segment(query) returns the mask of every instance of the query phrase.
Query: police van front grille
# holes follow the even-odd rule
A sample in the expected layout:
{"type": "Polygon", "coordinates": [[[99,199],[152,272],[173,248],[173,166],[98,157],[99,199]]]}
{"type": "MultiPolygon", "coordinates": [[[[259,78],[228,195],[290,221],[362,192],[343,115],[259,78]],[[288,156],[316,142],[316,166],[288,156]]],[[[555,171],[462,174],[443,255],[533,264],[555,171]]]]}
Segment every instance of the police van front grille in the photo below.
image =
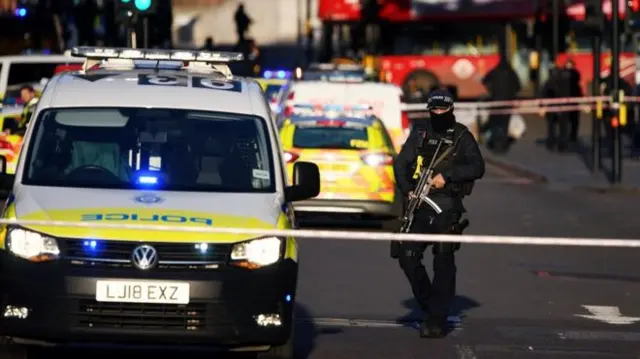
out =
{"type": "Polygon", "coordinates": [[[155,329],[196,331],[205,329],[206,324],[207,310],[206,304],[199,304],[193,303],[182,305],[149,304],[127,303],[103,303],[92,300],[79,300],[76,314],[76,325],[86,328],[107,329],[119,328],[136,329],[155,329]]]}
{"type": "Polygon", "coordinates": [[[133,267],[132,258],[134,249],[143,244],[151,245],[157,252],[158,258],[158,268],[162,269],[175,268],[216,268],[226,263],[232,247],[228,244],[208,244],[206,250],[201,250],[196,243],[150,243],[115,241],[91,241],[79,239],[66,239],[64,242],[66,258],[71,265],[97,267],[113,267],[124,268],[133,267]]]}

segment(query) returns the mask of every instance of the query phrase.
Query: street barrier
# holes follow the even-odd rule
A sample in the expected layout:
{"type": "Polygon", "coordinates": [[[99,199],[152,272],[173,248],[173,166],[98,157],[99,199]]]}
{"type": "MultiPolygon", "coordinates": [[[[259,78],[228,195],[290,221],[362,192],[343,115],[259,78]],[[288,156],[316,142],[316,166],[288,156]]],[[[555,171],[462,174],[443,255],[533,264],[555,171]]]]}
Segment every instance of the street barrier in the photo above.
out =
{"type": "MultiPolygon", "coordinates": [[[[456,112],[475,112],[481,114],[513,114],[538,113],[542,110],[550,112],[590,111],[595,108],[599,104],[604,108],[608,108],[613,104],[612,97],[608,96],[591,96],[587,97],[577,97],[538,99],[529,99],[502,101],[457,102],[455,104],[456,112]]],[[[402,111],[426,111],[427,103],[420,103],[406,104],[402,104],[402,111]]],[[[629,104],[635,104],[640,103],[640,96],[624,96],[624,103],[629,104]]]]}
{"type": "MultiPolygon", "coordinates": [[[[547,98],[494,101],[462,102],[455,102],[455,108],[480,108],[503,107],[533,107],[546,105],[590,103],[595,103],[599,101],[604,102],[613,102],[612,96],[588,96],[584,97],[547,98]]],[[[403,109],[410,111],[415,110],[425,110],[427,103],[415,103],[413,104],[403,104],[406,106],[403,109]]],[[[640,96],[624,96],[624,102],[629,103],[635,103],[640,102],[640,96]]]]}
{"type": "Polygon", "coordinates": [[[598,247],[629,247],[633,248],[640,247],[640,240],[632,239],[598,238],[544,237],[510,236],[480,235],[446,235],[424,234],[407,234],[364,231],[305,230],[297,229],[286,230],[280,229],[259,229],[220,227],[201,227],[153,225],[94,223],[84,222],[5,219],[0,219],[0,224],[19,226],[26,228],[37,226],[65,227],[99,229],[124,229],[154,231],[166,231],[190,233],[231,234],[242,234],[253,235],[257,237],[270,236],[315,239],[351,240],[364,241],[384,241],[441,242],[462,243],[493,244],[559,246],[598,247]]]}

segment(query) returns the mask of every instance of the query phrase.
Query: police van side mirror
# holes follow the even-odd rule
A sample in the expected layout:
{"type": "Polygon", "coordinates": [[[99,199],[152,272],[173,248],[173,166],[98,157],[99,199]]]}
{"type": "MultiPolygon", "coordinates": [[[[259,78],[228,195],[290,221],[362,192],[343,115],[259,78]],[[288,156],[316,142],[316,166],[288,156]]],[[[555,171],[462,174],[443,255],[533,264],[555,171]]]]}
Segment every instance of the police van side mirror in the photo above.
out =
{"type": "Polygon", "coordinates": [[[285,201],[290,202],[301,201],[315,197],[320,193],[320,176],[318,166],[314,163],[301,161],[294,163],[293,169],[293,185],[285,188],[285,201]]]}
{"type": "Polygon", "coordinates": [[[0,155],[0,191],[11,191],[15,180],[15,174],[11,174],[7,173],[8,171],[8,159],[4,156],[0,155]]]}

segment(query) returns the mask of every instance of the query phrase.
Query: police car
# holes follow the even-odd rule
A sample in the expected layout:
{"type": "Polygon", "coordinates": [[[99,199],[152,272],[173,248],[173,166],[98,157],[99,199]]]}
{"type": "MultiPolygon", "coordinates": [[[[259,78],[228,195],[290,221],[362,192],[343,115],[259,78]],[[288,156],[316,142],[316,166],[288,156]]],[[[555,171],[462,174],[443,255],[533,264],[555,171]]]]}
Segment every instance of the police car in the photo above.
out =
{"type": "Polygon", "coordinates": [[[396,185],[393,168],[393,164],[396,154],[392,141],[382,121],[374,115],[371,106],[361,105],[344,106],[340,105],[325,105],[299,104],[294,107],[294,112],[284,123],[279,131],[287,165],[293,167],[297,161],[309,161],[317,164],[321,174],[321,191],[317,198],[295,203],[296,212],[344,214],[386,219],[400,216],[400,196],[396,195],[396,185]]]}
{"type": "Polygon", "coordinates": [[[263,77],[256,79],[263,89],[265,99],[266,99],[273,113],[277,113],[279,111],[278,104],[278,95],[282,88],[287,86],[290,83],[292,75],[291,71],[279,70],[276,71],[272,70],[265,70],[263,73],[263,77]]]}
{"type": "MultiPolygon", "coordinates": [[[[226,350],[251,350],[267,357],[286,358],[292,357],[292,329],[298,267],[298,247],[293,238],[195,232],[137,230],[124,227],[128,224],[157,224],[194,228],[222,227],[288,229],[295,226],[291,202],[313,198],[319,192],[319,173],[315,163],[299,163],[293,169],[297,183],[288,185],[279,138],[257,81],[232,76],[226,63],[242,59],[242,54],[139,49],[73,48],[73,55],[86,58],[82,72],[55,75],[44,91],[25,136],[24,148],[15,175],[3,174],[0,184],[11,192],[3,211],[3,219],[77,221],[87,224],[104,223],[124,225],[117,229],[38,225],[2,226],[0,248],[1,336],[7,338],[0,347],[0,357],[26,357],[30,348],[23,344],[69,344],[194,345],[226,350]]],[[[7,160],[0,157],[4,169],[7,160]]]]}

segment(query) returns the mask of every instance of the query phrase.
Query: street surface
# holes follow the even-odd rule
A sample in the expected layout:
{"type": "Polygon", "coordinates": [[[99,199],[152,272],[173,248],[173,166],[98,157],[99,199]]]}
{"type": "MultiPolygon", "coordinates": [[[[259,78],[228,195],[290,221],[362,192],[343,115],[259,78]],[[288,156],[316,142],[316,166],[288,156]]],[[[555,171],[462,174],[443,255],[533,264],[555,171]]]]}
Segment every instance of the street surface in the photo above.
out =
{"type": "MultiPolygon", "coordinates": [[[[414,325],[419,316],[408,285],[396,262],[388,257],[388,243],[341,240],[301,240],[301,268],[298,297],[299,306],[296,345],[301,359],[401,359],[424,358],[453,359],[639,358],[640,351],[640,250],[626,249],[489,245],[463,245],[458,255],[458,294],[455,313],[451,318],[458,326],[446,339],[420,339],[414,325]],[[596,306],[597,319],[579,317],[592,315],[584,306],[596,306]]],[[[466,233],[505,235],[640,238],[640,221],[636,219],[638,195],[559,190],[512,176],[507,172],[489,166],[485,179],[478,183],[473,194],[466,202],[471,226],[466,233]]]]}

